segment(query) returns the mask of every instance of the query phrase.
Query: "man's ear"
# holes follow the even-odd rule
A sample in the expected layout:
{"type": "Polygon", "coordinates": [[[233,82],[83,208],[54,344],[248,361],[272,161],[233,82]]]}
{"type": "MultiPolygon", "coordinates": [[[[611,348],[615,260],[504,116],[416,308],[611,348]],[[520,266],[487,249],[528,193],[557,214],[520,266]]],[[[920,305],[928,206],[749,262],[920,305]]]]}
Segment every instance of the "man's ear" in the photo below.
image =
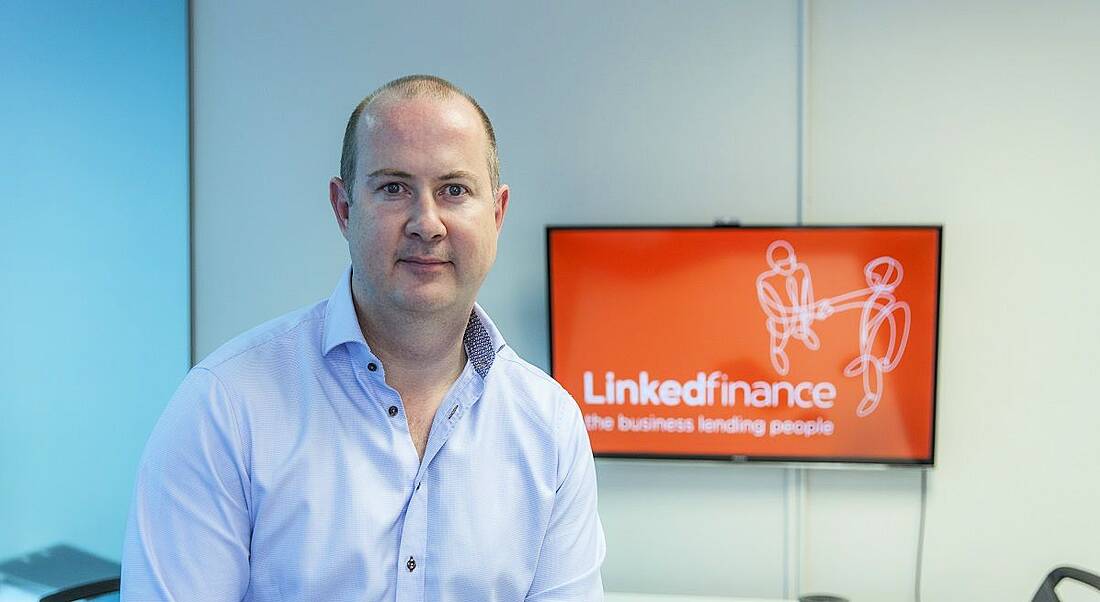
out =
{"type": "Polygon", "coordinates": [[[331,205],[337,222],[341,232],[346,240],[348,237],[348,223],[351,200],[348,192],[343,181],[340,177],[333,177],[330,181],[330,188],[329,192],[331,205]]]}
{"type": "Polygon", "coordinates": [[[508,185],[501,185],[496,194],[494,211],[497,231],[500,232],[508,204],[510,191],[508,185]]]}

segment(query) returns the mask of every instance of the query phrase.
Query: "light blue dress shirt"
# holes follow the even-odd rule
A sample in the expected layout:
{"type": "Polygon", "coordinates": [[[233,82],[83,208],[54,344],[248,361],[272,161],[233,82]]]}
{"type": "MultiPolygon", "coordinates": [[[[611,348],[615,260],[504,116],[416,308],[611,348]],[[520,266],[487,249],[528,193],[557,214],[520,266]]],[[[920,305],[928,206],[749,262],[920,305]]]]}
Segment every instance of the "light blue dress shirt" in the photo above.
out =
{"type": "Polygon", "coordinates": [[[232,340],[194,367],[171,400],[148,441],[138,473],[123,552],[122,599],[136,601],[461,601],[603,600],[600,570],[606,546],[597,510],[596,479],[589,440],[577,404],[554,380],[513,353],[482,309],[475,306],[463,340],[469,361],[436,412],[422,462],[413,444],[399,394],[385,382],[385,368],[364,341],[353,306],[348,269],[330,299],[269,322],[232,340]]]}

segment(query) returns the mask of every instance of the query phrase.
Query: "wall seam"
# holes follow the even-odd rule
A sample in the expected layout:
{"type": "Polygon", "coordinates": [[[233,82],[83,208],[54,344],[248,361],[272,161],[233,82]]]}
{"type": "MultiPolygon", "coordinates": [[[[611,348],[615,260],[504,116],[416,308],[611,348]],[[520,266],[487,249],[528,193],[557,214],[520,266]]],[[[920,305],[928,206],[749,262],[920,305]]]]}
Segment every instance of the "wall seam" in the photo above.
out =
{"type": "Polygon", "coordinates": [[[189,340],[188,344],[189,370],[196,362],[196,330],[195,255],[194,233],[195,227],[195,202],[194,198],[195,168],[194,137],[195,130],[194,109],[194,21],[192,0],[185,0],[186,12],[186,49],[187,79],[188,177],[188,232],[187,236],[188,256],[188,322],[189,340]]]}
{"type": "Polygon", "coordinates": [[[810,44],[809,27],[810,5],[809,0],[799,0],[798,11],[798,47],[797,70],[798,75],[797,88],[798,115],[797,138],[797,184],[796,188],[797,200],[797,225],[803,225],[805,221],[805,209],[807,193],[808,169],[808,94],[809,48],[810,44]]]}
{"type": "MultiPolygon", "coordinates": [[[[783,594],[785,598],[794,599],[801,594],[805,560],[805,517],[808,493],[808,474],[806,468],[795,467],[786,469],[785,490],[786,511],[784,518],[784,571],[783,594]]],[[[796,176],[796,225],[804,225],[807,173],[808,74],[809,56],[809,0],[798,0],[796,22],[796,176]]]]}

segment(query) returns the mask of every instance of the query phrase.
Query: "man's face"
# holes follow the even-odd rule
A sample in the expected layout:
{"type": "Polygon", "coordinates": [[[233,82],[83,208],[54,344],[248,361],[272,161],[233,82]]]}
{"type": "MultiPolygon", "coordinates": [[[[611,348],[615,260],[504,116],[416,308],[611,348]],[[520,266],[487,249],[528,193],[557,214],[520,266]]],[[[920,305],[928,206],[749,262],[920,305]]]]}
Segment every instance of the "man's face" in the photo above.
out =
{"type": "Polygon", "coordinates": [[[352,199],[344,222],[340,216],[338,179],[331,190],[334,209],[350,248],[356,299],[368,307],[419,313],[467,307],[473,303],[478,290],[495,259],[497,239],[508,200],[508,187],[492,191],[487,160],[489,143],[477,111],[464,99],[458,96],[445,100],[425,98],[384,100],[363,116],[358,127],[358,161],[352,199]]]}

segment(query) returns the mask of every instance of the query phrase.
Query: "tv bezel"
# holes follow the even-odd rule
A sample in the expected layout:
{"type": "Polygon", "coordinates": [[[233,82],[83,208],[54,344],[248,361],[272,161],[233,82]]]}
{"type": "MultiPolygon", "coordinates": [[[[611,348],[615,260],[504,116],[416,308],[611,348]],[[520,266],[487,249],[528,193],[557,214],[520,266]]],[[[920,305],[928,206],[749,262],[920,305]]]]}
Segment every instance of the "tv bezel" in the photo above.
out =
{"type": "Polygon", "coordinates": [[[857,229],[884,230],[933,230],[937,231],[935,310],[935,328],[933,333],[931,439],[930,453],[927,459],[909,459],[839,456],[834,457],[804,456],[775,456],[699,454],[695,455],[593,452],[594,457],[635,460],[712,461],[724,463],[743,463],[781,465],[799,465],[813,468],[833,466],[868,467],[906,467],[935,468],[938,393],[939,343],[940,338],[942,295],[943,224],[853,224],[773,225],[762,224],[744,225],[737,223],[718,223],[706,225],[675,224],[551,225],[545,226],[545,242],[547,318],[550,376],[555,379],[554,356],[553,303],[551,269],[551,236],[556,231],[691,230],[735,229],[740,230],[783,230],[794,231],[817,230],[853,230],[857,229]]]}

